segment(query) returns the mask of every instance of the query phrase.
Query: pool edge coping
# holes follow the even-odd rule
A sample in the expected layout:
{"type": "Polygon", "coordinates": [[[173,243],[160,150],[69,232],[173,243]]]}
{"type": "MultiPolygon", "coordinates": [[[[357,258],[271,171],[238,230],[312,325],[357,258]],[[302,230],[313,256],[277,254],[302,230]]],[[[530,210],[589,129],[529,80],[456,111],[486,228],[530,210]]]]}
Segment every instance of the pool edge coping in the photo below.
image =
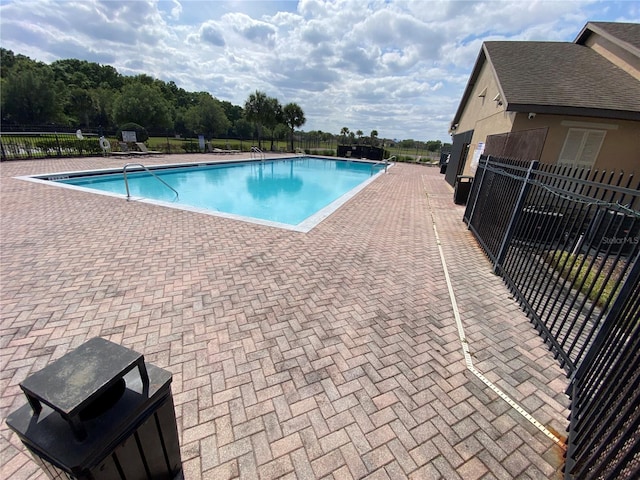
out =
{"type": "MultiPolygon", "coordinates": [[[[55,172],[12,177],[16,179],[56,187],[116,198],[180,210],[270,227],[303,233],[309,232],[359,193],[381,175],[394,165],[394,163],[387,163],[385,169],[373,174],[361,183],[301,222],[295,225],[218,211],[212,211],[204,208],[185,205],[177,205],[169,202],[141,197],[127,197],[126,195],[57,182],[66,178],[56,178],[81,173],[85,175],[96,174],[114,174],[121,173],[121,169],[114,167],[79,171],[55,172]]],[[[374,165],[380,164],[380,161],[364,159],[343,159],[339,157],[330,157],[314,155],[307,155],[303,156],[286,156],[267,159],[243,158],[222,159],[213,161],[143,165],[136,162],[127,163],[142,165],[142,168],[175,168],[252,162],[299,159],[308,157],[349,162],[356,162],[374,165]]]]}

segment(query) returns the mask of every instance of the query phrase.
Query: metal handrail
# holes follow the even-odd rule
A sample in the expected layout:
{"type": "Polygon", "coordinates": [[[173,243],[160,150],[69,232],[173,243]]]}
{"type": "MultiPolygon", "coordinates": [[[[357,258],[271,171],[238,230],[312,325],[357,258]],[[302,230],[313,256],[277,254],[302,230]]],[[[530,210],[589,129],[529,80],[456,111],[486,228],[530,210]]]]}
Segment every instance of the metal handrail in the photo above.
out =
{"type": "Polygon", "coordinates": [[[373,173],[373,168],[380,165],[380,164],[384,164],[385,169],[385,173],[387,173],[387,168],[390,160],[394,159],[396,158],[395,154],[387,159],[381,160],[383,161],[378,161],[372,164],[371,167],[370,173],[373,173]]]}
{"type": "Polygon", "coordinates": [[[136,166],[141,167],[151,175],[173,191],[176,195],[177,199],[179,196],[178,192],[166,182],[159,177],[150,170],[147,167],[140,163],[127,163],[123,168],[123,174],[126,190],[127,196],[127,200],[131,199],[130,198],[130,194],[127,177],[127,168],[131,166],[136,166]]]}
{"type": "Polygon", "coordinates": [[[265,155],[263,151],[257,147],[256,146],[252,146],[250,151],[251,155],[251,158],[254,158],[254,153],[258,155],[261,160],[265,160],[265,155]]]}

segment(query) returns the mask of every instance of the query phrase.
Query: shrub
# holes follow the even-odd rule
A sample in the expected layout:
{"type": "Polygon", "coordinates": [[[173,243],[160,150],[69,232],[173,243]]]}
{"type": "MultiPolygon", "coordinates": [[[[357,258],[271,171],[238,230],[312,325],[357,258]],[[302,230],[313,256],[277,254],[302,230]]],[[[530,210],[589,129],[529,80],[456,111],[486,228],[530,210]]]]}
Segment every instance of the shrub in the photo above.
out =
{"type": "Polygon", "coordinates": [[[118,128],[116,135],[118,140],[122,141],[122,131],[136,131],[136,140],[139,142],[145,142],[149,137],[147,130],[142,126],[138,124],[134,123],[127,123],[118,128]]]}
{"type": "Polygon", "coordinates": [[[323,149],[325,150],[317,149],[304,149],[305,153],[306,154],[310,155],[331,156],[335,156],[335,150],[331,150],[323,149]]]}
{"type": "Polygon", "coordinates": [[[81,140],[74,137],[61,137],[56,138],[47,138],[36,141],[35,146],[41,150],[47,156],[69,156],[89,154],[95,154],[103,152],[97,138],[85,138],[81,140]]]}
{"type": "Polygon", "coordinates": [[[185,143],[181,146],[185,153],[200,153],[201,151],[200,147],[198,143],[190,142],[189,143],[185,143]]]}

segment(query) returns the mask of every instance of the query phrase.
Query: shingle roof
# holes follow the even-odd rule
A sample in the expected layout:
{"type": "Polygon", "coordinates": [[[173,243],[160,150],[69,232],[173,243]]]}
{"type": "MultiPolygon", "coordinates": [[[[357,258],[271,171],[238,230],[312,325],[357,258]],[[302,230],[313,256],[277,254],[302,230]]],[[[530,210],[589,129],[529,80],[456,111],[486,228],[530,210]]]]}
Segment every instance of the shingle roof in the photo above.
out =
{"type": "Polygon", "coordinates": [[[593,31],[616,43],[624,42],[626,47],[631,47],[640,52],[640,24],[636,23],[600,22],[589,22],[583,29],[577,37],[574,43],[583,44],[593,31]]]}
{"type": "Polygon", "coordinates": [[[531,42],[491,41],[484,43],[483,48],[486,57],[490,62],[503,93],[503,100],[508,111],[526,111],[536,107],[533,111],[542,112],[593,115],[596,111],[600,111],[597,116],[640,119],[640,82],[590,48],[575,43],[557,42],[531,42]]]}
{"type": "Polygon", "coordinates": [[[514,42],[499,41],[483,43],[455,116],[451,124],[455,129],[483,66],[487,61],[494,72],[507,111],[514,111],[574,115],[635,120],[640,122],[640,82],[631,75],[604,58],[594,50],[584,45],[591,34],[597,34],[618,45],[631,55],[640,60],[640,23],[588,22],[573,43],[563,42],[514,42]]]}

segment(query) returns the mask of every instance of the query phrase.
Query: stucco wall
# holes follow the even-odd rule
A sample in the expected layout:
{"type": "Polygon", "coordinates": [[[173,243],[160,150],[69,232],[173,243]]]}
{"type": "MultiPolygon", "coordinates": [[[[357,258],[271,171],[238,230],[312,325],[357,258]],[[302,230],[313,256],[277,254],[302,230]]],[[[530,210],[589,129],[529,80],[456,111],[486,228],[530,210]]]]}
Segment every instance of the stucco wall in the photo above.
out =
{"type": "Polygon", "coordinates": [[[513,125],[513,131],[517,131],[540,127],[545,127],[549,128],[541,159],[543,163],[556,164],[570,128],[601,130],[607,131],[598,156],[594,165],[594,169],[613,169],[640,173],[640,126],[638,122],[618,120],[598,119],[587,117],[567,117],[552,115],[537,115],[532,119],[528,119],[527,114],[522,113],[517,115],[513,125]]]}
{"type": "Polygon", "coordinates": [[[479,142],[484,142],[487,136],[491,134],[508,132],[512,130],[512,125],[515,114],[511,112],[506,112],[502,103],[494,99],[500,92],[494,75],[488,61],[481,68],[480,73],[462,113],[458,125],[457,132],[474,130],[463,174],[468,176],[473,174],[470,163],[479,142]],[[481,92],[485,95],[480,97],[481,92]]]}
{"type": "MultiPolygon", "coordinates": [[[[474,131],[466,159],[461,159],[464,164],[463,175],[473,175],[471,161],[479,142],[485,142],[487,135],[526,130],[542,127],[548,127],[548,133],[540,161],[556,165],[570,128],[601,130],[606,131],[605,138],[593,168],[600,169],[611,169],[640,173],[640,122],[603,119],[588,117],[570,117],[538,114],[529,120],[527,112],[518,113],[505,111],[504,106],[494,99],[499,93],[498,85],[489,61],[485,61],[460,116],[456,132],[474,131]]],[[[630,56],[622,49],[598,35],[592,35],[586,43],[618,66],[626,65],[625,70],[640,79],[640,68],[637,57],[630,56]]]]}
{"type": "Polygon", "coordinates": [[[640,80],[640,59],[636,56],[595,33],[592,33],[587,39],[585,45],[591,48],[614,64],[628,73],[638,80],[640,80]]]}

